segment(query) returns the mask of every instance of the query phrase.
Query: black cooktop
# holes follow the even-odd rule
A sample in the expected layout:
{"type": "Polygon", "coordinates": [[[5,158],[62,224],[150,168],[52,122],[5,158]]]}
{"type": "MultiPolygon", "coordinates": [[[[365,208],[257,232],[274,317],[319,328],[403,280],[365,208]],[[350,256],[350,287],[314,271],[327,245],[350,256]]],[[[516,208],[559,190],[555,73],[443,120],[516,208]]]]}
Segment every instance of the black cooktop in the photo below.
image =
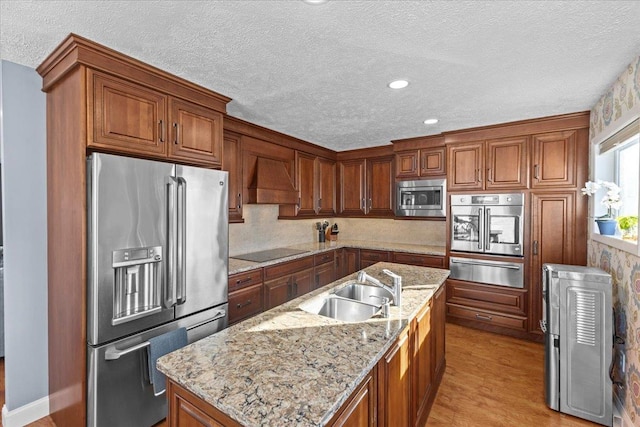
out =
{"type": "Polygon", "coordinates": [[[232,256],[231,258],[255,262],[264,262],[286,257],[304,253],[309,251],[305,250],[301,250],[289,248],[276,248],[273,249],[261,251],[238,255],[232,256]]]}

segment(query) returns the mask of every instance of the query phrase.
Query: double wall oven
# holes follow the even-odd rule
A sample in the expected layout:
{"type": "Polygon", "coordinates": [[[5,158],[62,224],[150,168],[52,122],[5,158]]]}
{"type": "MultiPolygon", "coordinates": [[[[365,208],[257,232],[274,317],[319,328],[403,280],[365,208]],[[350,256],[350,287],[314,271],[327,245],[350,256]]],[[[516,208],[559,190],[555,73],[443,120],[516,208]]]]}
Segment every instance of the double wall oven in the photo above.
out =
{"type": "Polygon", "coordinates": [[[516,257],[523,258],[524,216],[524,193],[510,193],[508,194],[472,194],[451,196],[451,251],[462,253],[450,258],[451,277],[455,279],[520,288],[524,287],[524,264],[520,261],[504,261],[496,257],[479,258],[475,257],[466,257],[465,253],[516,257]]]}

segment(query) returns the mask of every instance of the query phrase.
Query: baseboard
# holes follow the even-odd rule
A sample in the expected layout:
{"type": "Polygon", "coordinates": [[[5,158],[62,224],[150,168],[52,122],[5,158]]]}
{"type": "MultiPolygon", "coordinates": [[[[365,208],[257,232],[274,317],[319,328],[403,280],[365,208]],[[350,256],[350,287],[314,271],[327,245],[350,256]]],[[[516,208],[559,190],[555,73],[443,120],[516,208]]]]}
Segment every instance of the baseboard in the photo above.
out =
{"type": "Polygon", "coordinates": [[[49,397],[46,396],[42,398],[30,403],[11,411],[8,410],[5,403],[2,409],[2,427],[22,427],[39,419],[49,415],[49,397]]]}
{"type": "Polygon", "coordinates": [[[613,427],[633,427],[634,425],[629,415],[626,411],[623,404],[620,400],[616,393],[613,393],[614,413],[614,418],[613,427]]]}

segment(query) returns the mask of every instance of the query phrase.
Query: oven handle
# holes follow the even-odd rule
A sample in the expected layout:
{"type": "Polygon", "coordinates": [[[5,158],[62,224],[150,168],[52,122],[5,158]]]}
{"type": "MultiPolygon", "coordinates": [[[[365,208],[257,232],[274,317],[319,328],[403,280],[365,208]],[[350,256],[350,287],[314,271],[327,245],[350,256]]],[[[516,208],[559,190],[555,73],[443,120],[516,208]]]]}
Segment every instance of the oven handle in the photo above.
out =
{"type": "Polygon", "coordinates": [[[491,246],[490,235],[490,233],[491,210],[490,208],[486,208],[485,223],[485,230],[484,234],[485,238],[485,251],[489,251],[491,246]]]}
{"type": "Polygon", "coordinates": [[[479,262],[475,262],[459,260],[450,260],[451,264],[455,264],[456,263],[460,264],[481,265],[479,266],[495,267],[511,269],[515,270],[519,270],[523,267],[522,266],[521,264],[510,263],[492,264],[479,262]]]}
{"type": "Polygon", "coordinates": [[[478,234],[479,232],[478,241],[478,248],[481,252],[483,249],[483,238],[485,231],[484,229],[485,227],[483,219],[483,212],[484,214],[483,208],[479,208],[478,211],[478,229],[479,227],[478,234]]]}
{"type": "MultiPolygon", "coordinates": [[[[138,344],[132,346],[125,349],[120,350],[114,347],[107,349],[105,353],[105,360],[116,360],[123,356],[144,348],[150,345],[149,341],[145,341],[138,344]]],[[[194,325],[192,325],[186,328],[188,332],[189,331],[197,328],[211,322],[218,320],[226,315],[226,310],[219,310],[216,315],[194,325]]]]}

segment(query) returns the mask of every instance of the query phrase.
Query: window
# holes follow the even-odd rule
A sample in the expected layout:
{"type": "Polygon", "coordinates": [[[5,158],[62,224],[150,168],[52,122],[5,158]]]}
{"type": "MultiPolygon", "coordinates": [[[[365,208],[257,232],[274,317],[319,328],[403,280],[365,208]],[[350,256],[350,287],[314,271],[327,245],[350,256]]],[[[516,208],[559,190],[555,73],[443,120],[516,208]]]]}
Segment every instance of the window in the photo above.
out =
{"type": "MultiPolygon", "coordinates": [[[[601,143],[595,150],[595,167],[593,179],[614,182],[621,188],[621,206],[616,213],[616,217],[631,216],[637,216],[640,209],[640,118],[635,120],[601,143]]],[[[619,228],[615,236],[600,236],[596,230],[591,233],[592,238],[624,250],[640,255],[640,246],[637,239],[637,233],[635,233],[635,240],[630,240],[629,233],[625,233],[625,241],[619,228]]],[[[604,192],[592,198],[593,208],[592,213],[595,218],[606,213],[606,207],[600,203],[605,190],[600,190],[604,192]]]]}

